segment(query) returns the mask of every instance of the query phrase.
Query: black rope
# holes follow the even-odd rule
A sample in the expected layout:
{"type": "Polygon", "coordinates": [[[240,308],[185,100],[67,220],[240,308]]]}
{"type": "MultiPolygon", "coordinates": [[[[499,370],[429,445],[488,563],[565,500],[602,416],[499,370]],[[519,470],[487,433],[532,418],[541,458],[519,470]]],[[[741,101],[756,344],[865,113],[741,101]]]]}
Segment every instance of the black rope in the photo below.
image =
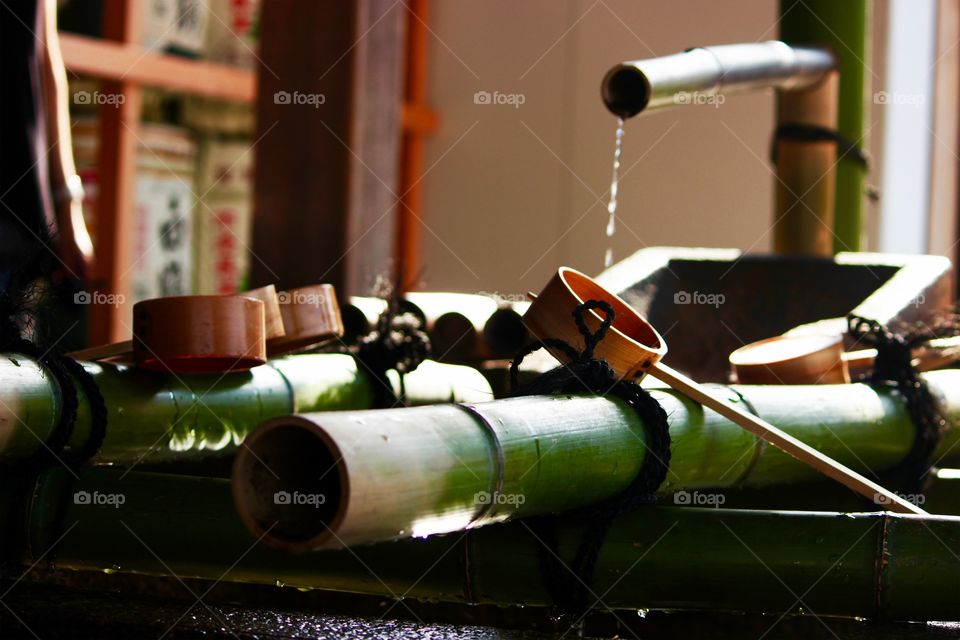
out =
{"type": "Polygon", "coordinates": [[[429,357],[431,351],[429,338],[424,331],[421,319],[411,312],[399,312],[399,302],[395,299],[390,299],[386,310],[378,317],[376,328],[368,335],[360,339],[357,345],[347,350],[358,361],[358,366],[374,377],[375,408],[387,408],[404,404],[405,394],[404,375],[415,370],[423,360],[429,357]],[[400,380],[400,395],[395,394],[386,372],[392,369],[398,372],[400,380]]]}
{"type": "Polygon", "coordinates": [[[53,378],[59,390],[60,410],[58,421],[34,456],[19,461],[6,463],[9,468],[39,470],[56,463],[61,463],[73,469],[79,468],[98,451],[105,437],[107,425],[107,409],[102,395],[93,377],[77,362],[57,349],[55,345],[35,336],[44,336],[44,301],[50,294],[45,275],[49,270],[49,260],[47,252],[38,249],[35,255],[14,272],[0,294],[0,352],[24,355],[33,359],[53,378]],[[74,433],[79,405],[78,383],[89,404],[91,415],[90,433],[84,444],[68,451],[67,447],[74,433]],[[25,333],[34,334],[35,340],[24,339],[25,333]]]}
{"type": "Polygon", "coordinates": [[[875,320],[853,315],[847,317],[849,335],[858,341],[873,347],[877,350],[874,368],[868,379],[869,383],[894,389],[903,399],[916,432],[914,440],[908,455],[886,474],[890,483],[904,493],[919,494],[924,484],[931,467],[930,460],[947,425],[936,400],[923,379],[912,364],[913,349],[921,346],[932,339],[957,332],[955,320],[924,325],[904,333],[892,331],[875,320]]]}
{"type": "Polygon", "coordinates": [[[778,125],[774,133],[771,149],[771,160],[773,164],[777,165],[777,141],[782,140],[789,140],[815,142],[827,141],[837,143],[838,156],[853,159],[863,170],[869,170],[869,158],[857,144],[844,136],[838,131],[814,125],[790,123],[778,125]]]}
{"type": "Polygon", "coordinates": [[[573,317],[584,340],[584,350],[579,352],[568,343],[557,339],[547,339],[533,343],[522,350],[512,362],[510,373],[512,396],[573,393],[585,392],[600,395],[614,395],[628,404],[639,416],[645,429],[647,454],[638,474],[623,492],[601,503],[566,514],[589,519],[572,561],[566,564],[560,557],[556,529],[556,516],[548,516],[531,519],[531,528],[540,541],[540,563],[545,585],[559,616],[584,616],[593,606],[590,589],[598,558],[610,526],[617,516],[655,502],[654,494],[666,477],[671,454],[669,428],[666,413],[656,400],[636,383],[619,379],[608,363],[594,357],[594,351],[614,322],[614,310],[605,301],[589,300],[573,309],[573,317]],[[519,367],[524,358],[540,348],[556,349],[563,352],[571,362],[546,372],[521,388],[518,384],[519,367]],[[597,331],[593,333],[585,322],[586,314],[595,309],[601,311],[604,317],[597,331]]]}
{"type": "Polygon", "coordinates": [[[0,351],[10,354],[21,354],[36,360],[54,379],[59,390],[60,412],[57,423],[35,455],[12,465],[43,468],[55,464],[62,463],[74,469],[82,467],[99,450],[106,436],[108,413],[104,399],[94,379],[80,363],[54,349],[42,349],[36,343],[22,338],[8,339],[9,335],[4,329],[5,338],[0,338],[0,351]],[[91,419],[89,436],[80,447],[68,450],[67,446],[74,434],[79,406],[78,384],[82,389],[90,407],[91,419]]]}
{"type": "MultiPolygon", "coordinates": [[[[44,340],[49,312],[45,304],[58,291],[49,278],[51,248],[48,244],[37,249],[34,255],[12,272],[0,288],[0,350],[16,365],[18,354],[32,358],[55,383],[59,393],[59,413],[56,423],[33,455],[18,460],[0,460],[0,482],[9,484],[16,498],[10,508],[14,518],[25,518],[37,479],[45,472],[56,469],[74,474],[91,459],[100,448],[106,435],[108,414],[104,399],[94,379],[81,364],[58,350],[55,344],[44,340]],[[90,410],[90,429],[84,442],[76,447],[68,447],[75,431],[80,402],[78,386],[82,389],[90,410]],[[24,334],[34,336],[33,340],[25,339],[24,334]]],[[[54,516],[55,530],[59,530],[68,505],[64,503],[59,505],[54,516]]],[[[0,566],[8,562],[19,564],[21,558],[7,555],[7,549],[0,549],[0,566]]],[[[52,562],[53,552],[48,550],[47,561],[52,562]]],[[[21,426],[25,429],[31,428],[21,421],[21,426]]]]}
{"type": "Polygon", "coordinates": [[[75,467],[80,467],[92,458],[100,449],[106,437],[108,420],[108,410],[103,396],[94,378],[81,363],[68,356],[59,356],[61,363],[82,389],[89,405],[91,415],[90,432],[82,445],[69,452],[67,462],[75,467]]]}

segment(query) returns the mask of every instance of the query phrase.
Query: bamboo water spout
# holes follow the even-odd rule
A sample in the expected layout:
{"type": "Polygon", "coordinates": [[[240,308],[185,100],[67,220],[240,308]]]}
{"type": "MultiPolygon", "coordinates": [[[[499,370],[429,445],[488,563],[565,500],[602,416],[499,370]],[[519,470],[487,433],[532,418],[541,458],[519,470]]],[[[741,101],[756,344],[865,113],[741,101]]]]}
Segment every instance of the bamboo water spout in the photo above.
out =
{"type": "Polygon", "coordinates": [[[648,59],[620,63],[609,70],[602,81],[602,96],[608,110],[623,118],[630,118],[648,110],[696,103],[684,98],[695,95],[716,95],[772,88],[783,90],[795,90],[808,88],[818,83],[837,66],[834,57],[827,49],[791,46],[779,40],[759,43],[723,45],[693,48],[681,53],[648,59]]]}
{"type": "Polygon", "coordinates": [[[600,87],[607,109],[624,120],[648,110],[688,104],[700,104],[719,95],[771,88],[778,89],[777,122],[781,129],[801,132],[775,141],[776,162],[774,248],[779,253],[828,256],[833,254],[835,167],[837,160],[837,140],[830,135],[837,130],[839,85],[836,59],[832,52],[823,48],[792,46],[780,41],[695,48],[677,54],[618,64],[607,72],[600,87]]]}

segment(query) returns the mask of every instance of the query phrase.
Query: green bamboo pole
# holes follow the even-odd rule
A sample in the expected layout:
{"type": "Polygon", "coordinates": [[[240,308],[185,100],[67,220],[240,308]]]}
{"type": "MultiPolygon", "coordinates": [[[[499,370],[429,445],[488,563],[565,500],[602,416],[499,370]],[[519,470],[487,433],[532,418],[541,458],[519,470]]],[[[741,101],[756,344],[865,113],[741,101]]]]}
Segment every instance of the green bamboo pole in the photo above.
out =
{"type": "MultiPolygon", "coordinates": [[[[840,74],[839,117],[838,128],[842,135],[862,148],[865,147],[865,121],[870,89],[870,72],[867,66],[869,10],[867,0],[780,0],[780,38],[788,43],[798,45],[820,45],[830,47],[838,58],[840,74]]],[[[865,171],[851,157],[844,157],[838,163],[836,171],[834,235],[834,251],[860,251],[863,225],[865,171]]]]}
{"type": "MultiPolygon", "coordinates": [[[[451,406],[398,410],[313,414],[272,419],[249,435],[235,462],[233,476],[235,501],[242,518],[254,534],[277,546],[297,551],[353,545],[454,531],[511,518],[552,512],[590,504],[624,490],[647,456],[644,432],[635,413],[619,400],[601,397],[530,397],[477,404],[469,411],[451,406]]],[[[863,475],[881,472],[901,462],[911,448],[915,430],[900,399],[891,391],[860,384],[796,386],[741,386],[727,392],[731,401],[747,403],[762,418],[863,475]]],[[[651,392],[669,416],[672,457],[662,493],[710,487],[768,486],[822,479],[815,470],[673,390],[654,388],[651,392]]],[[[925,374],[933,394],[939,396],[949,427],[933,455],[939,465],[960,461],[960,370],[943,370],[925,374]]]]}
{"type": "MultiPolygon", "coordinates": [[[[359,409],[370,408],[378,382],[359,369],[353,357],[336,353],[285,356],[249,371],[215,375],[176,375],[141,371],[129,367],[104,363],[84,363],[102,392],[109,412],[107,436],[94,462],[122,464],[141,462],[183,461],[232,452],[250,429],[269,417],[307,411],[359,409]]],[[[60,411],[59,386],[40,364],[16,354],[0,355],[0,460],[20,459],[36,452],[56,425],[60,411]]],[[[406,400],[412,404],[429,404],[456,400],[473,401],[490,399],[492,394],[484,376],[469,368],[426,361],[405,377],[406,400]]],[[[89,403],[78,386],[79,411],[69,447],[80,447],[90,436],[91,417],[89,403]]],[[[394,371],[388,374],[395,392],[399,392],[399,380],[394,371]]]]}
{"type": "Polygon", "coordinates": [[[562,510],[594,503],[623,490],[637,475],[645,456],[643,425],[635,412],[623,402],[593,397],[550,398],[533,396],[471,405],[470,410],[453,405],[372,411],[314,413],[270,419],[248,435],[234,462],[234,495],[239,514],[251,530],[275,546],[294,551],[336,548],[406,537],[419,537],[500,522],[507,518],[562,510]]]}
{"type": "MultiPolygon", "coordinates": [[[[260,544],[246,532],[229,506],[229,485],[225,480],[133,472],[122,478],[120,471],[94,468],[84,471],[77,481],[58,469],[41,476],[22,522],[27,541],[20,560],[33,563],[59,541],[46,557],[58,569],[94,570],[281,585],[464,603],[543,605],[548,602],[539,572],[539,543],[524,521],[481,529],[457,536],[442,536],[329,552],[286,554],[260,544]]],[[[915,620],[955,620],[960,618],[960,594],[955,587],[960,563],[951,550],[960,548],[960,518],[903,516],[886,513],[854,514],[651,507],[616,519],[599,557],[592,590],[601,600],[599,607],[778,612],[801,609],[818,615],[874,617],[915,620]]],[[[566,520],[559,527],[560,555],[569,559],[582,531],[582,522],[566,520]]]]}

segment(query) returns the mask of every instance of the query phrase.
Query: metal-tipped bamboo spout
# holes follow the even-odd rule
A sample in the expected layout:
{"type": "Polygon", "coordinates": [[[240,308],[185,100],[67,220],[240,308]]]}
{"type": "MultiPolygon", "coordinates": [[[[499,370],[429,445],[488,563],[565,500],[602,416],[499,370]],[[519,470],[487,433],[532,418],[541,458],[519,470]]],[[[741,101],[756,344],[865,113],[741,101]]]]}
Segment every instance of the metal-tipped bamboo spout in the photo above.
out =
{"type": "Polygon", "coordinates": [[[700,96],[710,96],[768,88],[790,90],[806,88],[816,84],[836,68],[836,60],[828,49],[792,46],[780,41],[769,41],[763,43],[737,44],[695,48],[676,54],[618,64],[608,71],[602,82],[602,96],[608,110],[623,118],[630,118],[646,110],[695,103],[700,96]]]}
{"type": "Polygon", "coordinates": [[[777,170],[774,234],[774,249],[781,254],[831,256],[833,251],[834,201],[839,83],[836,59],[829,49],[791,46],[779,40],[764,43],[738,44],[697,48],[673,55],[619,64],[608,71],[602,82],[602,97],[608,109],[621,118],[630,118],[646,110],[688,104],[719,103],[717,97],[725,94],[770,88],[778,89],[777,121],[779,126],[775,142],[777,170]],[[780,134],[787,131],[801,132],[788,135],[780,134]]]}

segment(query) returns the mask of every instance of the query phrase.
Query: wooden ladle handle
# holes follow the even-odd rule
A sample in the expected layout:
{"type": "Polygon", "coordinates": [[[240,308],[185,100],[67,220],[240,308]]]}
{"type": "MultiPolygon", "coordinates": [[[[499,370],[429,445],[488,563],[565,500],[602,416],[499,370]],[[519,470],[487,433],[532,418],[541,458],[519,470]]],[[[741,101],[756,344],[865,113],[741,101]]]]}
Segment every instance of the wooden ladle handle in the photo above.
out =
{"type": "Polygon", "coordinates": [[[903,498],[866,478],[760,418],[722,399],[713,396],[706,388],[679,372],[659,362],[650,371],[650,375],[664,382],[673,388],[714,411],[788,454],[870,500],[894,512],[910,514],[925,514],[926,512],[903,498]]]}

